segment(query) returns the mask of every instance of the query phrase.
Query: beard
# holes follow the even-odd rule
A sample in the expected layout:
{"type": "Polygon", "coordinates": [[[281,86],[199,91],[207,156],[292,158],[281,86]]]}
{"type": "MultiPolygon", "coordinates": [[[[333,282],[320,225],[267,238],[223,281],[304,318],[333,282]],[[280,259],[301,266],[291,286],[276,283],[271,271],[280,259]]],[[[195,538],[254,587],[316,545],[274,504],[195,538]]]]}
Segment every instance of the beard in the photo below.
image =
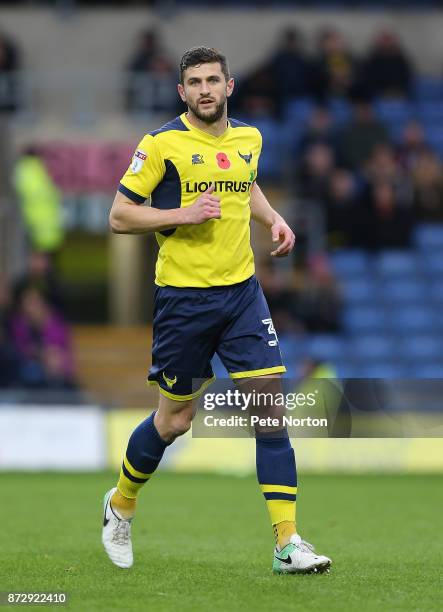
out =
{"type": "Polygon", "coordinates": [[[206,113],[202,113],[201,109],[198,103],[196,104],[191,104],[188,100],[187,103],[188,107],[197,118],[207,124],[211,124],[217,122],[223,115],[225,109],[226,101],[226,96],[224,99],[220,101],[220,103],[216,105],[215,109],[211,114],[206,113]]]}

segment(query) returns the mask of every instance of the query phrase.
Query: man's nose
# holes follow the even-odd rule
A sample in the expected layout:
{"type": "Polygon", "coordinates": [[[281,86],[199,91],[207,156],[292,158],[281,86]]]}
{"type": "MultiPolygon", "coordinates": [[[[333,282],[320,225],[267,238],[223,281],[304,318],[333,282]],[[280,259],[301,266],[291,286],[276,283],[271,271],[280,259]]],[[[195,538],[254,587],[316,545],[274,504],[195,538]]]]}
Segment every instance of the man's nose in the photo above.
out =
{"type": "Polygon", "coordinates": [[[201,85],[200,90],[200,94],[202,97],[207,94],[209,94],[210,90],[209,84],[205,82],[202,82],[201,85]]]}

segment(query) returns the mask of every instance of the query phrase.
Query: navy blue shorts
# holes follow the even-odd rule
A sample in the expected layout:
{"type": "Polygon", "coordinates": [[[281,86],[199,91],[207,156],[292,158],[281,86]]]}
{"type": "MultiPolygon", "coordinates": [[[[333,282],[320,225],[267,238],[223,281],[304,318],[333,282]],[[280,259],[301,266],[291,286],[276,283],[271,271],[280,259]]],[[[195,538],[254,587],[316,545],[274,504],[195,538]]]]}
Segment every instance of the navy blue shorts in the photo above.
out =
{"type": "Polygon", "coordinates": [[[257,278],[253,276],[247,280],[237,284],[223,287],[197,288],[156,287],[154,308],[153,331],[152,364],[148,378],[150,383],[159,385],[161,393],[173,399],[186,400],[197,396],[214,378],[210,361],[216,352],[233,379],[285,372],[276,334],[265,297],[257,278]]]}

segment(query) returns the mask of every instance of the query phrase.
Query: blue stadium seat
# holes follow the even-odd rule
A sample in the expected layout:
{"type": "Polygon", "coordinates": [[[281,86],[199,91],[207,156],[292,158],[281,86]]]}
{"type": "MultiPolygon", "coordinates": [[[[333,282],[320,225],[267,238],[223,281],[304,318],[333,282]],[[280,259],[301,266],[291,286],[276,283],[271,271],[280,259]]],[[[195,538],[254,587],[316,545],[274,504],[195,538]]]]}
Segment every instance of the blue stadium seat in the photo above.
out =
{"type": "Polygon", "coordinates": [[[340,250],[336,251],[331,254],[331,260],[335,273],[340,277],[353,276],[351,275],[357,276],[368,273],[370,264],[370,260],[368,254],[362,250],[352,249],[354,250],[340,250]]]}
{"type": "Polygon", "coordinates": [[[300,337],[294,334],[285,334],[283,335],[279,335],[279,344],[280,348],[284,361],[286,365],[291,364],[300,359],[306,356],[306,340],[304,337],[300,337]]]}
{"type": "Polygon", "coordinates": [[[419,364],[415,366],[412,373],[412,377],[417,378],[443,378],[443,362],[439,362],[441,363],[419,364]]]}
{"type": "Polygon", "coordinates": [[[410,279],[402,279],[386,280],[381,287],[380,295],[383,301],[386,303],[392,302],[405,305],[410,304],[421,304],[428,293],[428,285],[426,282],[415,277],[410,279]]]}
{"type": "Polygon", "coordinates": [[[435,151],[440,157],[443,157],[443,126],[440,121],[434,121],[425,123],[424,128],[426,139],[429,144],[435,151]]]}
{"type": "Polygon", "coordinates": [[[421,272],[421,258],[415,253],[410,251],[396,250],[385,250],[380,253],[376,259],[375,266],[378,273],[382,275],[391,276],[400,276],[404,275],[409,277],[412,274],[416,274],[421,272]]]}
{"type": "Polygon", "coordinates": [[[349,353],[349,357],[353,357],[356,361],[365,362],[371,360],[384,361],[388,361],[397,357],[398,351],[394,340],[384,335],[373,335],[359,336],[354,338],[348,345],[349,353]]]}
{"type": "Polygon", "coordinates": [[[433,335],[422,335],[415,335],[405,338],[399,342],[399,349],[404,359],[418,364],[422,361],[426,362],[435,361],[435,360],[443,362],[443,338],[433,335]]]}
{"type": "Polygon", "coordinates": [[[343,278],[340,282],[340,288],[345,301],[352,304],[360,302],[372,302],[378,299],[379,289],[379,285],[370,278],[366,276],[358,277],[343,278]]]}
{"type": "Polygon", "coordinates": [[[312,336],[308,339],[306,349],[309,356],[315,359],[317,359],[334,362],[341,358],[345,350],[345,343],[343,339],[334,335],[328,334],[317,334],[312,336]]]}
{"type": "Polygon", "coordinates": [[[418,101],[436,101],[443,100],[443,82],[440,78],[422,76],[415,79],[413,87],[415,96],[418,101]]]}
{"type": "Polygon", "coordinates": [[[420,121],[424,123],[437,122],[442,122],[443,118],[443,106],[441,100],[436,101],[431,99],[431,101],[427,100],[428,101],[421,101],[416,105],[417,115],[420,121]]]}
{"type": "Polygon", "coordinates": [[[387,123],[394,122],[405,122],[414,117],[414,109],[410,102],[404,99],[397,99],[381,98],[376,100],[374,106],[377,116],[383,121],[387,123]]]}
{"type": "Polygon", "coordinates": [[[299,98],[287,102],[284,109],[284,119],[285,123],[297,125],[306,124],[315,106],[313,100],[309,98],[299,98]]]}
{"type": "Polygon", "coordinates": [[[263,137],[263,147],[260,158],[259,173],[263,176],[269,178],[276,178],[280,177],[284,168],[284,164],[282,161],[288,157],[290,144],[290,134],[286,131],[279,129],[279,123],[272,118],[264,117],[259,118],[254,118],[245,122],[257,127],[260,131],[263,137]]]}
{"type": "Polygon", "coordinates": [[[356,367],[354,371],[355,378],[369,378],[392,379],[398,379],[407,378],[409,375],[409,370],[407,367],[399,365],[390,361],[373,364],[362,364],[356,367]]]}
{"type": "Polygon", "coordinates": [[[434,250],[423,257],[424,263],[424,269],[431,277],[435,277],[437,281],[439,280],[443,280],[443,244],[440,250],[434,250]]]}
{"type": "Polygon", "coordinates": [[[333,97],[329,99],[328,107],[330,112],[333,117],[335,122],[340,123],[344,123],[350,118],[351,114],[351,106],[348,101],[344,98],[333,97]]]}
{"type": "Polygon", "coordinates": [[[441,282],[437,282],[433,284],[432,283],[429,294],[432,300],[437,304],[439,308],[443,308],[443,285],[441,282]]]}
{"type": "Polygon", "coordinates": [[[373,307],[352,305],[345,307],[343,315],[343,324],[345,329],[350,333],[359,333],[380,331],[384,331],[386,328],[386,318],[384,312],[377,310],[373,307]]]}
{"type": "Polygon", "coordinates": [[[443,224],[421,224],[416,229],[414,235],[414,242],[419,249],[423,251],[432,251],[436,249],[442,250],[443,246],[443,224]]]}
{"type": "Polygon", "coordinates": [[[436,314],[432,307],[424,306],[410,306],[412,307],[394,308],[388,316],[390,329],[393,331],[409,333],[414,332],[432,332],[435,328],[437,324],[436,314]]]}

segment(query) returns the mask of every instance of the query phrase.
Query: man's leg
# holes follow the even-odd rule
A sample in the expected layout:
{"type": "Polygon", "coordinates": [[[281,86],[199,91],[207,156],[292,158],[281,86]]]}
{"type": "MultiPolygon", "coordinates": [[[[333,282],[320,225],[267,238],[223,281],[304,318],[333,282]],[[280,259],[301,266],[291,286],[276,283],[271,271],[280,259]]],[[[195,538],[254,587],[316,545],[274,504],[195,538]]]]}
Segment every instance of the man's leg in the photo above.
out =
{"type": "Polygon", "coordinates": [[[126,452],[122,464],[116,491],[111,498],[111,507],[125,518],[130,518],[134,515],[137,496],[142,487],[151,477],[161,461],[165,450],[175,439],[188,431],[192,421],[192,400],[184,401],[172,400],[160,394],[159,409],[136,427],[129,440],[126,452]]]}
{"type": "Polygon", "coordinates": [[[242,391],[258,397],[267,398],[263,405],[259,402],[250,408],[250,415],[254,414],[263,419],[278,419],[279,425],[275,426],[263,426],[257,425],[255,429],[256,447],[256,467],[258,483],[265,498],[277,545],[280,549],[288,544],[292,535],[296,534],[296,505],[297,479],[295,455],[286,430],[282,423],[285,408],[272,399],[283,393],[280,374],[271,374],[265,376],[238,381],[242,391]]]}
{"type": "Polygon", "coordinates": [[[135,513],[136,499],[143,485],[150,479],[160,462],[167,446],[190,429],[193,415],[193,400],[180,401],[167,398],[160,393],[159,407],[157,411],[137,426],[130,437],[125,455],[123,460],[117,487],[109,491],[105,497],[104,520],[102,539],[106,551],[112,562],[120,567],[127,568],[132,566],[133,560],[131,538],[131,521],[135,513]]]}

